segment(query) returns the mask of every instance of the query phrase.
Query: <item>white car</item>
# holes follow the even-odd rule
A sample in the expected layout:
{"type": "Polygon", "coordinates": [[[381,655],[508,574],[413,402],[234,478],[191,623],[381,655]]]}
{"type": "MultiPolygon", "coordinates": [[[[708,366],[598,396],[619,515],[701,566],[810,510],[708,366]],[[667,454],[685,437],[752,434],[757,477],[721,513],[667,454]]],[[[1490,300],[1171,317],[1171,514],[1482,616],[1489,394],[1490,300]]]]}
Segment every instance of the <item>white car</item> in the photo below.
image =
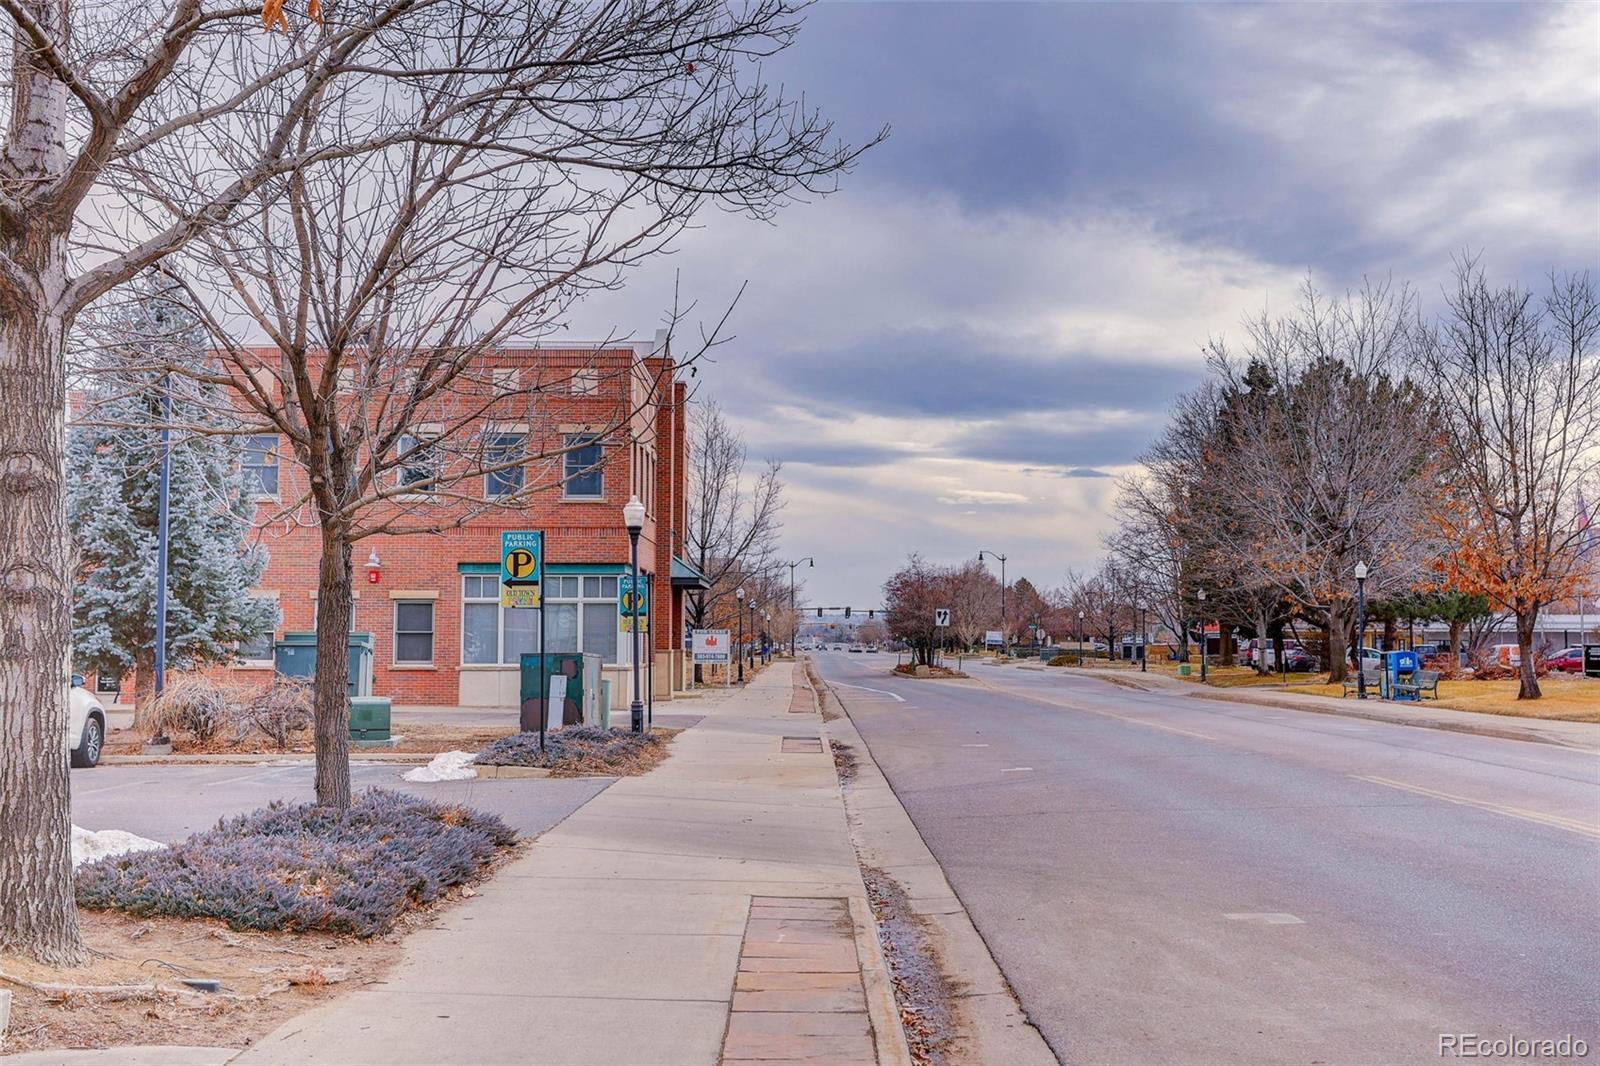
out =
{"type": "Polygon", "coordinates": [[[74,674],[71,680],[67,742],[72,767],[89,768],[96,766],[102,753],[106,734],[106,716],[104,708],[95,696],[86,689],[84,676],[74,674]]]}

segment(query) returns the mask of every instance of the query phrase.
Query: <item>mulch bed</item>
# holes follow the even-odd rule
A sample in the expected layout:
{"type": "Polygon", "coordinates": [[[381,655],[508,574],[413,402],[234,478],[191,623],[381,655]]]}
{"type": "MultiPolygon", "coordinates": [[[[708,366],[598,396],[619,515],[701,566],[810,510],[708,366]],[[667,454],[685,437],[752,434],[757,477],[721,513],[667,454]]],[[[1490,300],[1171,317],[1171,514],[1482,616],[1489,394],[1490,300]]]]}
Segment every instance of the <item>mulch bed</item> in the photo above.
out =
{"type": "Polygon", "coordinates": [[[473,762],[480,765],[532,767],[548,769],[555,777],[596,775],[632,776],[648,772],[666,758],[669,740],[679,731],[660,728],[641,734],[621,729],[605,729],[589,726],[570,726],[546,734],[544,747],[541,751],[539,734],[535,732],[518,733],[495,741],[483,749],[473,762]]]}

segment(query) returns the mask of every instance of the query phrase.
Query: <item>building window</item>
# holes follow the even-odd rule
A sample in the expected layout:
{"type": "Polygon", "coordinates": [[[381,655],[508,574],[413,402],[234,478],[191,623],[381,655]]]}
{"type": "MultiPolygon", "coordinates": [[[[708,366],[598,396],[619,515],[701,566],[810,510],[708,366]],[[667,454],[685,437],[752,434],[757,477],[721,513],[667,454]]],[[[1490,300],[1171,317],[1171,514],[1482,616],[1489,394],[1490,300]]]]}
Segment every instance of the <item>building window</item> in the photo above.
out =
{"type": "Polygon", "coordinates": [[[274,630],[267,630],[252,640],[240,642],[237,647],[237,654],[240,659],[249,662],[262,662],[274,660],[274,630]]]}
{"type": "Polygon", "coordinates": [[[594,368],[586,368],[574,371],[570,380],[570,392],[574,395],[593,395],[598,392],[599,380],[599,371],[594,368]]]}
{"type": "Polygon", "coordinates": [[[485,446],[485,466],[491,468],[485,475],[485,496],[491,498],[515,495],[524,489],[524,467],[520,465],[496,469],[504,464],[519,461],[524,455],[524,435],[520,433],[502,432],[488,434],[485,446]]]}
{"type": "Polygon", "coordinates": [[[603,497],[603,479],[601,465],[603,461],[603,447],[598,436],[591,434],[565,435],[564,446],[567,450],[564,459],[564,497],[570,498],[590,499],[603,497]]]}
{"type": "MultiPolygon", "coordinates": [[[[619,640],[617,607],[618,579],[614,576],[549,575],[544,582],[547,653],[578,652],[598,654],[605,665],[618,665],[623,645],[619,640]]],[[[523,654],[539,652],[539,610],[501,607],[499,600],[499,577],[494,574],[467,574],[463,578],[462,644],[464,664],[516,666],[523,654]]]]}
{"type": "Polygon", "coordinates": [[[432,664],[434,643],[434,605],[432,601],[416,601],[396,600],[395,604],[394,627],[394,661],[398,664],[432,664]]]}
{"type": "Polygon", "coordinates": [[[279,494],[279,464],[278,437],[274,434],[249,436],[246,440],[242,463],[245,476],[245,491],[260,497],[277,498],[279,494]]]}
{"type": "Polygon", "coordinates": [[[539,611],[531,608],[505,608],[501,606],[498,575],[463,575],[462,654],[464,664],[519,665],[521,654],[538,652],[539,611]]]}
{"type": "Polygon", "coordinates": [[[420,430],[415,433],[404,433],[399,438],[396,454],[398,465],[397,484],[401,487],[423,485],[422,491],[432,491],[440,472],[439,449],[434,438],[420,430]]]}

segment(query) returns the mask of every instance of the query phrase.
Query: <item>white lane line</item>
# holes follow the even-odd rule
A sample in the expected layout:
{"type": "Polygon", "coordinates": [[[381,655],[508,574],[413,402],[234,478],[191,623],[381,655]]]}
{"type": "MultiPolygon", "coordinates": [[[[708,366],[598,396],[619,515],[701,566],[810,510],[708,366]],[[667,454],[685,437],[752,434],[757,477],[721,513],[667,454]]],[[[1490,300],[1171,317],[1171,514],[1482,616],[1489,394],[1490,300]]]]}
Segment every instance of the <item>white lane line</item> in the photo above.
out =
{"type": "Polygon", "coordinates": [[[986,748],[990,746],[988,743],[965,743],[961,746],[972,748],[986,748]]]}
{"type": "Polygon", "coordinates": [[[1595,824],[1564,816],[1496,803],[1471,797],[1455,795],[1407,783],[1375,776],[1349,775],[1354,779],[1376,784],[1386,787],[1516,818],[1600,839],[1600,825],[1595,824]]]}
{"type": "Polygon", "coordinates": [[[889,697],[898,702],[905,702],[903,697],[893,692],[865,686],[857,685],[836,681],[831,681],[830,684],[865,691],[871,692],[889,697]]]}
{"type": "Polygon", "coordinates": [[[1260,924],[1273,925],[1305,924],[1303,920],[1291,914],[1279,912],[1246,912],[1244,913],[1225,913],[1223,916],[1226,920],[1248,922],[1260,924]]]}
{"type": "Polygon", "coordinates": [[[998,771],[1002,773],[1017,772],[1025,772],[1032,771],[1033,767],[1014,767],[1010,768],[1004,768],[998,771]]]}

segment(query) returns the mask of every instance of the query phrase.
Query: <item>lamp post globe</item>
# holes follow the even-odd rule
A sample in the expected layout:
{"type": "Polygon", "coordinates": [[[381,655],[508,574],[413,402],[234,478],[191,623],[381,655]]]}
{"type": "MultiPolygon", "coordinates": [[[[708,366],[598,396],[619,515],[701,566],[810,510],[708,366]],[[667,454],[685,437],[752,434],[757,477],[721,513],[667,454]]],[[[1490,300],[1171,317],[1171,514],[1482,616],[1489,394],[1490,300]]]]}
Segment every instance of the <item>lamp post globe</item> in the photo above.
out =
{"type": "Polygon", "coordinates": [[[644,706],[642,698],[640,661],[641,653],[640,631],[642,614],[639,609],[641,589],[638,553],[639,537],[645,521],[645,507],[635,494],[623,507],[623,521],[629,536],[631,581],[630,598],[628,605],[631,634],[633,697],[630,708],[632,732],[640,733],[644,732],[644,706]]]}

